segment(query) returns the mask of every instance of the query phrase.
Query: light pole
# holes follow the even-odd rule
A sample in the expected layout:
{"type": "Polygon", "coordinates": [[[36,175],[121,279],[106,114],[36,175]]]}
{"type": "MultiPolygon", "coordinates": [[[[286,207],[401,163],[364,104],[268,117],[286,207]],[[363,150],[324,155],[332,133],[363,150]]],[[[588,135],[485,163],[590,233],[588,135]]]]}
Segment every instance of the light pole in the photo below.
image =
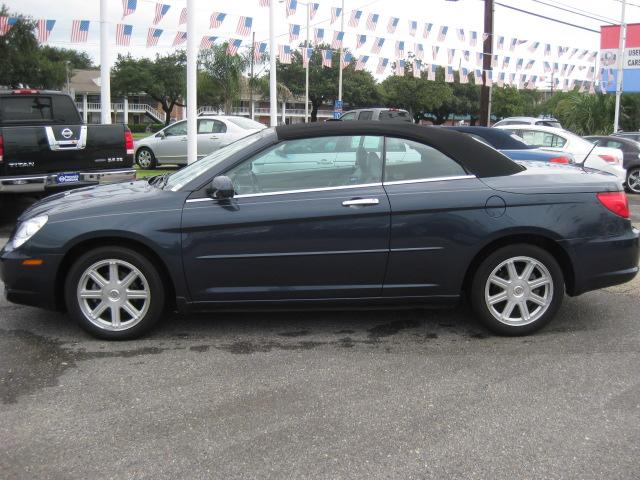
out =
{"type": "Polygon", "coordinates": [[[198,48],[197,43],[196,20],[196,0],[187,0],[187,103],[186,107],[187,113],[187,163],[191,164],[197,160],[197,56],[198,48]]]}
{"type": "Polygon", "coordinates": [[[276,75],[276,63],[275,40],[275,0],[271,0],[269,3],[269,38],[270,60],[269,92],[270,96],[270,126],[277,126],[277,98],[276,75]]]}
{"type": "MultiPolygon", "coordinates": [[[[305,71],[305,123],[309,123],[309,110],[308,106],[309,102],[309,64],[310,58],[307,58],[307,63],[305,71]]],[[[310,4],[308,1],[306,4],[306,41],[305,48],[309,49],[310,36],[309,32],[310,10],[310,4]]]]}
{"type": "Polygon", "coordinates": [[[623,75],[623,60],[626,37],[625,10],[626,4],[626,0],[622,0],[621,22],[620,29],[619,46],[617,60],[616,91],[615,105],[614,122],[614,134],[618,131],[619,127],[620,105],[622,91],[623,75]]]}
{"type": "MultiPolygon", "coordinates": [[[[342,43],[341,41],[339,49],[339,57],[338,66],[339,70],[338,101],[342,101],[343,82],[342,63],[342,58],[343,52],[342,43]]],[[[344,18],[345,14],[344,5],[344,0],[342,0],[341,5],[341,32],[344,32],[344,18]]]]}
{"type": "Polygon", "coordinates": [[[103,124],[111,124],[111,105],[110,82],[110,56],[109,33],[107,20],[108,4],[108,0],[100,0],[100,78],[101,122],[103,124]]]}

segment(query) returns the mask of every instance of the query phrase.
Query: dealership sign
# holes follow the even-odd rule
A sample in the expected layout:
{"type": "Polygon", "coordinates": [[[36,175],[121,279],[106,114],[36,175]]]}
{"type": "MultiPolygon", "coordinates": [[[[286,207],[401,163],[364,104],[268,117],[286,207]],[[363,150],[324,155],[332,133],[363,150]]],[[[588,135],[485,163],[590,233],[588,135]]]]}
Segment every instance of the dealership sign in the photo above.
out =
{"type": "MultiPolygon", "coordinates": [[[[601,26],[600,55],[600,67],[602,74],[601,83],[601,87],[603,91],[612,92],[616,92],[617,63],[620,35],[620,25],[612,25],[610,26],[601,26]]],[[[626,39],[623,58],[623,83],[622,87],[624,92],[640,92],[640,24],[627,24],[626,33],[626,39]]]]}

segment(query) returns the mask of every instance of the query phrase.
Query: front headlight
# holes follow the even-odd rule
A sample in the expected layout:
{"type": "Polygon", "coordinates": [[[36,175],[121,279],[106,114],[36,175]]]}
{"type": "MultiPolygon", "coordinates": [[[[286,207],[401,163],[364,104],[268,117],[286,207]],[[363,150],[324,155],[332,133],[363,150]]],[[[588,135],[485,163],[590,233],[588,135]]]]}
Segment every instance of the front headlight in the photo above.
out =
{"type": "Polygon", "coordinates": [[[20,224],[12,240],[12,245],[13,249],[17,249],[32,237],[45,225],[48,220],[48,216],[44,215],[40,216],[34,217],[25,221],[20,224]]]}

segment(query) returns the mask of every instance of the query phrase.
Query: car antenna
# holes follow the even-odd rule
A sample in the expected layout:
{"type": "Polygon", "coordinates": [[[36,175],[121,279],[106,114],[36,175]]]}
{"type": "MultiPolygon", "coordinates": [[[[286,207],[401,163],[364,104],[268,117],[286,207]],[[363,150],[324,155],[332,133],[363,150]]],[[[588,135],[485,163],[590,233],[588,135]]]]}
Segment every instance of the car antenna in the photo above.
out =
{"type": "Polygon", "coordinates": [[[593,146],[585,157],[582,163],[582,169],[586,171],[585,168],[586,162],[589,157],[589,156],[597,146],[598,145],[594,143],[593,146]]]}

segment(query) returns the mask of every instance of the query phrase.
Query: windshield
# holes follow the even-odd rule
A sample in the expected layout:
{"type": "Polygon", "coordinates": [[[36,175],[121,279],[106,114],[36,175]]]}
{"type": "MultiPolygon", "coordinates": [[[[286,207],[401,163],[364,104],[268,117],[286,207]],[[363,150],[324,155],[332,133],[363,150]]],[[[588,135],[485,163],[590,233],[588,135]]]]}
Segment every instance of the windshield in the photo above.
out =
{"type": "Polygon", "coordinates": [[[241,128],[249,130],[254,129],[263,129],[267,127],[263,124],[253,120],[241,117],[227,117],[227,120],[241,128]]]}
{"type": "Polygon", "coordinates": [[[177,191],[183,186],[191,181],[217,164],[252,144],[260,140],[271,133],[273,129],[264,129],[234,142],[187,166],[168,177],[165,186],[173,191],[177,191]]]}

